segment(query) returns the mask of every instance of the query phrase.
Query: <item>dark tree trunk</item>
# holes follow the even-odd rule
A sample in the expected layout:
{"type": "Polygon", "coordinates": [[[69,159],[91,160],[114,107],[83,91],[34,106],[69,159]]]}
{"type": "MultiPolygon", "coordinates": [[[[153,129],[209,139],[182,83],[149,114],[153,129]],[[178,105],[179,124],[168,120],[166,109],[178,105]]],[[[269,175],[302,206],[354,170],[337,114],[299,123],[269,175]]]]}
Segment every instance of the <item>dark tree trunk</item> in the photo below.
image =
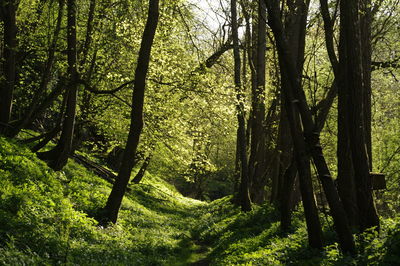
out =
{"type": "MultiPolygon", "coordinates": [[[[296,164],[292,163],[291,168],[297,167],[297,171],[299,175],[300,190],[302,198],[308,233],[309,245],[314,248],[322,248],[322,231],[314,195],[312,183],[310,163],[310,156],[307,150],[302,131],[299,113],[295,105],[288,96],[288,92],[291,88],[290,78],[286,70],[281,54],[278,54],[281,72],[282,88],[283,101],[293,142],[294,148],[294,157],[296,164]]],[[[287,40],[291,43],[290,50],[297,67],[296,79],[301,80],[302,64],[304,60],[304,51],[305,35],[306,19],[308,12],[308,4],[301,0],[289,1],[289,12],[286,16],[286,24],[285,33],[287,40]]],[[[291,185],[291,190],[285,190],[285,194],[290,197],[293,190],[294,177],[295,169],[288,169],[287,174],[293,176],[287,176],[288,187],[284,188],[289,189],[291,185]]],[[[290,213],[282,216],[284,217],[290,217],[290,213]]],[[[288,211],[284,207],[281,211],[288,211]]],[[[291,220],[288,218],[284,223],[291,220]]]]}
{"type": "Polygon", "coordinates": [[[370,172],[368,154],[366,148],[364,120],[364,112],[363,105],[364,101],[363,72],[363,66],[361,44],[361,37],[359,14],[359,0],[348,0],[341,3],[341,24],[343,25],[346,50],[346,58],[348,78],[347,88],[349,97],[348,103],[349,105],[349,114],[348,119],[350,143],[352,158],[354,169],[356,190],[359,213],[360,230],[363,231],[368,228],[375,227],[379,230],[379,218],[376,211],[373,199],[372,190],[372,181],[369,172],[370,172]]]}
{"type": "Polygon", "coordinates": [[[291,191],[289,194],[281,194],[279,200],[280,204],[281,224],[281,228],[284,232],[288,231],[291,225],[291,204],[293,195],[292,190],[293,192],[297,172],[297,168],[294,156],[296,155],[292,154],[293,157],[289,166],[284,173],[282,178],[283,180],[283,187],[287,191],[291,191]]]}
{"type": "Polygon", "coordinates": [[[307,227],[309,245],[314,248],[322,249],[322,231],[314,196],[311,176],[310,159],[303,136],[299,118],[299,114],[296,107],[288,97],[285,97],[286,108],[292,137],[294,145],[294,150],[296,161],[297,169],[299,176],[300,187],[307,227]]]}
{"type": "Polygon", "coordinates": [[[361,40],[362,57],[363,79],[363,86],[364,90],[363,95],[364,99],[363,104],[363,117],[366,147],[369,161],[369,169],[371,173],[373,168],[372,161],[372,128],[371,121],[372,117],[371,110],[371,98],[372,94],[371,79],[371,58],[372,54],[371,39],[372,7],[371,0],[360,0],[360,16],[361,40]]]}
{"type": "Polygon", "coordinates": [[[242,211],[251,211],[251,203],[249,193],[249,183],[247,159],[246,131],[245,124],[245,115],[244,104],[245,98],[242,90],[241,77],[241,64],[239,46],[238,32],[237,15],[237,5],[236,0],[231,0],[231,7],[232,31],[234,51],[234,79],[237,99],[237,103],[236,107],[237,111],[238,126],[237,143],[240,165],[240,179],[238,195],[238,201],[241,207],[242,211]]]}
{"type": "Polygon", "coordinates": [[[65,113],[60,139],[57,144],[52,150],[38,154],[39,158],[48,161],[48,165],[55,170],[61,170],[66,164],[70,155],[72,148],[73,137],[74,133],[76,112],[78,83],[77,62],[76,37],[76,0],[67,0],[67,40],[68,74],[68,91],[65,95],[67,98],[66,112],[65,113]]]}
{"type": "Polygon", "coordinates": [[[301,115],[302,122],[304,129],[304,137],[312,157],[327,198],[334,222],[336,231],[338,235],[340,245],[343,251],[353,253],[355,252],[355,245],[353,237],[348,224],[347,217],[332,178],[323,154],[319,139],[319,133],[315,131],[315,125],[307,103],[306,98],[299,79],[294,78],[298,72],[285,37],[280,17],[279,1],[273,0],[265,0],[268,8],[269,19],[269,23],[273,31],[277,45],[278,51],[283,61],[286,72],[290,78],[291,88],[286,92],[288,99],[296,104],[301,115]]]}
{"type": "MultiPolygon", "coordinates": [[[[280,117],[278,129],[276,164],[277,163],[278,170],[276,174],[272,176],[271,202],[276,202],[281,200],[280,194],[284,194],[291,193],[291,188],[281,184],[286,182],[284,179],[289,166],[292,160],[292,154],[293,144],[290,133],[290,129],[285,107],[284,98],[281,94],[280,107],[280,117]]],[[[298,172],[295,168],[294,173],[298,172]]]]}
{"type": "MultiPolygon", "coordinates": [[[[240,149],[239,136],[240,132],[238,128],[237,131],[236,136],[236,142],[235,161],[235,169],[234,178],[233,191],[233,195],[237,196],[239,191],[239,186],[241,178],[241,160],[240,155],[241,157],[240,149]]],[[[236,199],[236,197],[235,196],[234,197],[234,203],[236,199]]],[[[236,201],[236,203],[240,203],[238,202],[236,201]]]]}
{"type": "MultiPolygon", "coordinates": [[[[358,224],[358,211],[354,180],[354,175],[349,138],[349,131],[347,117],[349,113],[348,106],[348,102],[349,98],[347,88],[347,80],[346,47],[342,28],[340,35],[339,52],[340,62],[339,62],[334,49],[334,37],[333,20],[330,15],[328,4],[327,0],[320,0],[321,12],[324,21],[325,37],[326,46],[332,67],[335,75],[335,79],[328,93],[328,102],[324,103],[325,106],[331,105],[336,92],[338,96],[338,116],[337,120],[338,124],[337,147],[338,173],[337,179],[338,191],[346,212],[350,227],[355,228],[358,224]]],[[[316,121],[319,130],[322,130],[322,126],[319,126],[319,120],[326,116],[322,110],[318,115],[316,121]]],[[[323,105],[321,109],[326,109],[323,105]]]]}
{"type": "Polygon", "coordinates": [[[3,38],[4,42],[4,64],[3,62],[4,79],[0,84],[0,134],[4,134],[8,135],[11,129],[9,124],[11,117],[12,111],[13,93],[15,84],[16,72],[16,59],[17,39],[16,40],[17,31],[16,18],[17,0],[6,0],[0,7],[4,24],[4,34],[3,38]]]}
{"type": "Polygon", "coordinates": [[[151,50],[158,22],[159,14],[159,0],[149,0],[149,8],[147,20],[142,39],[135,74],[134,88],[132,98],[131,123],[128,137],[122,163],[117,177],[104,209],[104,215],[102,223],[110,222],[114,223],[117,221],[119,209],[128,183],[130,178],[131,172],[134,165],[134,159],[140,136],[143,126],[143,114],[144,96],[146,79],[150,58],[151,50]]]}
{"type": "Polygon", "coordinates": [[[140,183],[143,178],[148,166],[150,163],[152,157],[152,153],[145,158],[145,159],[141,167],[138,172],[132,180],[133,183],[138,184],[140,183]]]}
{"type": "Polygon", "coordinates": [[[266,40],[266,8],[263,0],[258,0],[257,32],[256,36],[257,40],[255,63],[256,68],[255,75],[256,73],[255,84],[253,90],[252,104],[251,143],[251,149],[249,161],[249,177],[251,181],[250,193],[252,201],[259,204],[265,201],[266,168],[265,156],[266,152],[266,134],[264,125],[265,123],[265,70],[266,40]]]}
{"type": "MultiPolygon", "coordinates": [[[[285,34],[288,42],[292,44],[290,47],[292,55],[296,61],[296,64],[298,71],[296,78],[301,79],[304,59],[305,40],[307,15],[308,13],[309,1],[297,0],[287,2],[288,8],[287,14],[285,14],[285,34]]],[[[277,198],[281,199],[281,195],[291,198],[294,189],[293,184],[297,171],[296,169],[287,169],[291,163],[291,168],[296,168],[296,164],[290,161],[297,158],[292,158],[293,143],[290,137],[290,127],[287,115],[285,97],[282,97],[281,102],[281,118],[278,139],[278,144],[281,149],[281,153],[280,163],[281,171],[277,184],[282,183],[280,179],[285,178],[289,179],[282,182],[288,182],[289,186],[278,186],[278,190],[279,190],[277,198]]],[[[286,74],[282,70],[281,74],[282,94],[289,89],[290,82],[286,74]]],[[[291,209],[286,207],[281,209],[281,212],[289,212],[289,213],[282,213],[282,217],[290,217],[290,213],[291,209]]],[[[283,227],[289,228],[284,224],[291,220],[286,218],[286,221],[283,221],[283,227]]],[[[304,178],[312,178],[310,177],[302,177],[301,181],[304,178]]],[[[299,119],[297,114],[295,119],[299,119]]],[[[281,202],[281,206],[286,204],[281,202]]],[[[309,189],[313,191],[312,186],[309,189]]]]}
{"type": "Polygon", "coordinates": [[[354,177],[354,173],[351,152],[350,146],[348,116],[350,111],[349,108],[348,81],[348,73],[346,55],[346,46],[342,27],[340,36],[339,53],[340,63],[339,61],[338,76],[338,116],[337,120],[338,124],[337,147],[338,173],[337,179],[338,191],[344,206],[348,218],[349,224],[352,228],[357,228],[359,219],[354,177]]]}

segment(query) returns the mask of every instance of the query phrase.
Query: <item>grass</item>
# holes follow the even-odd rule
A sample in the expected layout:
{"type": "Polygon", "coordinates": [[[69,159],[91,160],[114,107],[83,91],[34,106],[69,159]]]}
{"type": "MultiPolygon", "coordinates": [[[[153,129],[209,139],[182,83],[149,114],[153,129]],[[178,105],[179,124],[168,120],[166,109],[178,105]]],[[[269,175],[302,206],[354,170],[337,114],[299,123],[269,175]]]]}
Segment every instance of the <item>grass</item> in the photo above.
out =
{"type": "Polygon", "coordinates": [[[42,264],[46,265],[63,264],[74,265],[165,265],[177,257],[182,256],[182,239],[190,235],[190,229],[199,219],[197,209],[205,207],[205,203],[184,197],[172,186],[159,177],[147,174],[141,185],[132,185],[122,203],[118,223],[104,229],[92,218],[105,203],[111,189],[111,185],[95,175],[82,166],[71,160],[62,172],[54,172],[50,169],[24,146],[4,138],[0,138],[0,261],[0,265],[42,264]]]}
{"type": "Polygon", "coordinates": [[[281,232],[278,219],[279,215],[271,205],[254,206],[252,212],[242,213],[239,208],[231,204],[230,196],[210,203],[206,203],[183,197],[174,187],[160,177],[147,173],[141,185],[132,185],[123,200],[117,225],[102,228],[93,218],[104,205],[111,189],[111,185],[82,166],[71,160],[62,172],[55,172],[50,169],[23,145],[15,141],[0,137],[0,265],[167,265],[171,266],[184,265],[400,265],[400,216],[382,219],[382,230],[380,236],[373,232],[367,232],[357,237],[358,255],[353,257],[344,255],[339,250],[335,235],[331,231],[328,225],[328,221],[324,221],[326,247],[322,251],[309,248],[307,242],[307,236],[301,208],[294,213],[292,230],[287,233],[281,232]]]}
{"type": "Polygon", "coordinates": [[[208,258],[210,265],[343,265],[400,265],[400,216],[392,218],[381,218],[381,231],[379,235],[374,231],[366,232],[356,237],[356,242],[358,254],[353,257],[340,252],[336,237],[327,223],[332,221],[323,221],[325,246],[324,250],[316,250],[309,247],[307,241],[307,234],[303,217],[303,212],[301,208],[294,213],[293,224],[290,232],[281,232],[279,225],[278,214],[270,204],[265,204],[261,206],[255,206],[251,212],[243,213],[236,207],[230,203],[231,198],[227,197],[213,202],[202,209],[202,222],[197,224],[192,233],[197,239],[211,248],[208,258]]]}

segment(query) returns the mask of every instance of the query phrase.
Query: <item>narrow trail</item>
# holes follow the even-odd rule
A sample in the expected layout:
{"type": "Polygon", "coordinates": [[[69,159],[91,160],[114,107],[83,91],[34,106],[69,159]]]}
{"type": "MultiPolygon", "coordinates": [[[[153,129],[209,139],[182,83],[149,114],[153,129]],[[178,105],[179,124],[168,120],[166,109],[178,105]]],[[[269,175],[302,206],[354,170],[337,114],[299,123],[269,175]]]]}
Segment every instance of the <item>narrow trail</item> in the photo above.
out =
{"type": "Polygon", "coordinates": [[[181,249],[179,255],[171,259],[172,260],[165,265],[169,266],[206,266],[210,265],[210,261],[208,257],[211,250],[209,247],[200,244],[188,237],[184,237],[186,238],[182,239],[179,245],[181,249]]]}

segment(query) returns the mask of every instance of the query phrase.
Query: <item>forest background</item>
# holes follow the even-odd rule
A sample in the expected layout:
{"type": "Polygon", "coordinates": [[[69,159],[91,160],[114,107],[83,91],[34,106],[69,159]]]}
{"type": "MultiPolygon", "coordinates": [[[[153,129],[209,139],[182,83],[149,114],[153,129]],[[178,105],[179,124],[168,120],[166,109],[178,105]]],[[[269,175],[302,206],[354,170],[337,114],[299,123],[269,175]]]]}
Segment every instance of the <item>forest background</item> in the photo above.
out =
{"type": "Polygon", "coordinates": [[[90,214],[102,224],[115,223],[133,168],[132,183],[142,183],[147,172],[171,182],[184,196],[210,201],[233,194],[232,201],[246,213],[257,205],[269,202],[280,212],[280,222],[283,232],[291,228],[291,214],[302,200],[309,245],[317,249],[323,247],[323,235],[319,212],[331,217],[341,250],[353,254],[356,249],[353,234],[373,230],[380,231],[382,218],[394,218],[399,210],[400,129],[399,88],[399,0],[306,1],[300,0],[276,1],[228,1],[213,2],[138,0],[105,1],[101,0],[1,0],[1,41],[0,133],[30,145],[32,151],[56,171],[62,171],[70,157],[78,160],[114,184],[108,200],[90,214]]]}

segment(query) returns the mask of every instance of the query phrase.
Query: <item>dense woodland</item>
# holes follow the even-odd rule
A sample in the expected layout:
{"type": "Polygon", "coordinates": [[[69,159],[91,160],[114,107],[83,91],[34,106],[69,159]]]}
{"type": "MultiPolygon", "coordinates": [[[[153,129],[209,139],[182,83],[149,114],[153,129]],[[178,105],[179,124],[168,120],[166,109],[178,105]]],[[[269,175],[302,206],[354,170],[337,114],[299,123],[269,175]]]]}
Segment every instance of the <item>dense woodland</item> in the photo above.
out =
{"type": "Polygon", "coordinates": [[[400,0],[131,0],[0,0],[0,265],[396,265],[400,265],[400,49],[400,0]]]}

